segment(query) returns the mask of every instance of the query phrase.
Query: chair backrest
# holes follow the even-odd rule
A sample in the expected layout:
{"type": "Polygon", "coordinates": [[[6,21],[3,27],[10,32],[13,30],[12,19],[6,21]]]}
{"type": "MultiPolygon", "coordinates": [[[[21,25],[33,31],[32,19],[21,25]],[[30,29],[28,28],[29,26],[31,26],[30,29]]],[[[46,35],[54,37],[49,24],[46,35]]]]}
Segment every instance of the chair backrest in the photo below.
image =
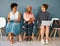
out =
{"type": "Polygon", "coordinates": [[[59,20],[59,18],[52,18],[51,22],[52,21],[53,23],[53,20],[59,20]]]}
{"type": "Polygon", "coordinates": [[[51,21],[51,27],[52,25],[54,20],[59,20],[59,18],[52,18],[51,21]]]}
{"type": "Polygon", "coordinates": [[[6,26],[6,19],[4,17],[0,17],[0,28],[2,28],[6,26]]]}
{"type": "Polygon", "coordinates": [[[54,20],[52,25],[53,26],[51,27],[60,28],[60,20],[54,20]]]}

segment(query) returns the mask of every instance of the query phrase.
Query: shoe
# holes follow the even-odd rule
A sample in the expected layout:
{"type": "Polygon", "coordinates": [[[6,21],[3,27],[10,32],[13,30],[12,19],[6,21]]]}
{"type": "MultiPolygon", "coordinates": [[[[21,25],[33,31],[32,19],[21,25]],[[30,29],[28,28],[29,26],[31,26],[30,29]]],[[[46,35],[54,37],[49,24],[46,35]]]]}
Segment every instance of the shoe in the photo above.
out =
{"type": "Polygon", "coordinates": [[[45,44],[44,40],[42,38],[41,43],[45,44]]]}
{"type": "Polygon", "coordinates": [[[48,44],[49,43],[47,39],[45,43],[48,44]]]}

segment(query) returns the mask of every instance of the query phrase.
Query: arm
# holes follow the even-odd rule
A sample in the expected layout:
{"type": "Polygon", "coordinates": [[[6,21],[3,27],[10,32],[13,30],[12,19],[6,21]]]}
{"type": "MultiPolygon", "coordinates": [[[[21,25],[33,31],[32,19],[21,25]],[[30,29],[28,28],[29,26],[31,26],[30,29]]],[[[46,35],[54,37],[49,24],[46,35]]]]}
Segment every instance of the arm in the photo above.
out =
{"type": "Polygon", "coordinates": [[[34,14],[31,15],[33,16],[29,19],[29,23],[33,23],[35,19],[34,14]]]}
{"type": "Polygon", "coordinates": [[[18,22],[20,22],[21,18],[20,12],[18,15],[18,22]]]}
{"type": "Polygon", "coordinates": [[[32,16],[32,21],[36,20],[35,19],[34,14],[32,14],[33,18],[32,16]]]}
{"type": "Polygon", "coordinates": [[[47,16],[48,14],[47,19],[50,20],[50,14],[48,12],[47,16]]]}
{"type": "Polygon", "coordinates": [[[23,18],[25,21],[29,21],[29,19],[26,14],[26,13],[23,14],[23,18]]]}
{"type": "Polygon", "coordinates": [[[10,22],[10,14],[8,14],[8,16],[7,21],[10,22]]]}

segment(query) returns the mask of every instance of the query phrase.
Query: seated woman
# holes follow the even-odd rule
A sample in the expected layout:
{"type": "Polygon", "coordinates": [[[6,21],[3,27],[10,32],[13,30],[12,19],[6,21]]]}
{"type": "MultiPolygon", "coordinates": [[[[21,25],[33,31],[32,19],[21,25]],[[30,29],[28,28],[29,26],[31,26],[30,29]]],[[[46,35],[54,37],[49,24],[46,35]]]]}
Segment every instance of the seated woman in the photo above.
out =
{"type": "Polygon", "coordinates": [[[27,6],[27,8],[26,12],[24,12],[23,16],[25,23],[24,25],[26,29],[26,32],[27,40],[30,38],[31,41],[32,31],[33,33],[33,28],[34,24],[33,24],[35,17],[34,19],[34,14],[32,12],[32,7],[31,6],[27,6]],[[29,30],[28,31],[28,29],[29,29],[29,30]]]}
{"type": "Polygon", "coordinates": [[[8,15],[8,19],[7,17],[8,22],[6,28],[6,33],[8,34],[10,41],[11,44],[13,44],[13,36],[15,35],[19,35],[19,37],[20,42],[22,40],[21,35],[18,34],[20,33],[20,21],[21,17],[19,11],[18,13],[17,8],[18,4],[14,3],[12,3],[11,6],[11,11],[8,15]]]}
{"type": "Polygon", "coordinates": [[[46,43],[48,43],[48,39],[49,31],[49,26],[41,26],[41,22],[44,20],[49,20],[49,13],[47,12],[48,6],[48,4],[42,4],[41,8],[41,12],[40,10],[38,17],[38,23],[40,24],[38,24],[41,29],[40,28],[41,37],[41,41],[43,44],[46,43]],[[46,42],[44,42],[43,36],[44,38],[44,32],[46,36],[46,42]]]}

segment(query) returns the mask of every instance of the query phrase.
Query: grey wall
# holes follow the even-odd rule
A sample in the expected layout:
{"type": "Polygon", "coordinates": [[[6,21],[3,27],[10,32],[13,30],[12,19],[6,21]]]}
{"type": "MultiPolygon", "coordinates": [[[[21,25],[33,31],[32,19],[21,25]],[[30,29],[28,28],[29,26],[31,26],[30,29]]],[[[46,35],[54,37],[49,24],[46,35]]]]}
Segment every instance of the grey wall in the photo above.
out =
{"type": "Polygon", "coordinates": [[[33,8],[33,10],[32,10],[35,15],[36,17],[37,15],[37,14],[40,8],[41,4],[46,3],[50,4],[49,5],[49,7],[48,11],[49,11],[51,15],[49,16],[53,17],[57,17],[60,18],[60,7],[59,3],[60,5],[60,0],[0,0],[0,16],[2,16],[7,17],[7,16],[10,11],[10,5],[12,2],[16,2],[18,5],[18,10],[21,14],[25,11],[26,7],[26,6],[31,5],[33,8]]]}

